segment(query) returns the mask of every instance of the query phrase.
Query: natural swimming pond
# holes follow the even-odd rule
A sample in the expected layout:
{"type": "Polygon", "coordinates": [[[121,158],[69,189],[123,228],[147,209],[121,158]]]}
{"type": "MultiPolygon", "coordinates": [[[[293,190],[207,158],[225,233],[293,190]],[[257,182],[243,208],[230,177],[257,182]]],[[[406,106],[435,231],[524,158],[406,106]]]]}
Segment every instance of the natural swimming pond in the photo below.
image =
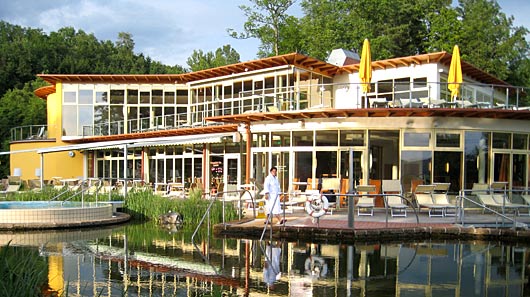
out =
{"type": "Polygon", "coordinates": [[[183,230],[169,230],[147,223],[115,227],[111,229],[52,231],[46,236],[43,232],[0,234],[2,245],[11,236],[12,245],[22,245],[35,252],[46,261],[49,288],[73,296],[243,296],[247,295],[306,296],[526,296],[530,294],[528,283],[529,246],[505,245],[493,242],[422,242],[359,243],[352,245],[293,242],[261,242],[253,240],[209,239],[205,231],[195,245],[191,243],[191,233],[183,230]]]}

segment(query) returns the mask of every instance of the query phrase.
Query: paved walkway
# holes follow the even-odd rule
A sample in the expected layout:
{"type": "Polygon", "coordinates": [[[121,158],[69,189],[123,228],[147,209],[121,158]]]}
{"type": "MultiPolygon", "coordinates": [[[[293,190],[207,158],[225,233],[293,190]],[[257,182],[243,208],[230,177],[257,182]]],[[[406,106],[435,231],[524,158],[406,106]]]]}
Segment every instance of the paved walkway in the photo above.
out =
{"type": "MultiPolygon", "coordinates": [[[[429,217],[428,213],[423,211],[416,217],[413,211],[408,212],[407,217],[386,217],[384,209],[377,209],[373,216],[353,216],[354,223],[353,228],[349,227],[347,210],[343,209],[333,212],[333,215],[324,215],[318,220],[312,218],[302,211],[296,211],[292,214],[286,214],[286,225],[280,225],[275,221],[272,227],[273,236],[295,240],[305,239],[310,240],[326,240],[337,241],[362,240],[399,239],[404,237],[408,239],[412,237],[450,239],[474,239],[520,241],[530,241],[530,231],[526,228],[526,224],[530,225],[530,215],[516,216],[517,228],[513,228],[514,224],[508,220],[502,226],[502,219],[492,214],[483,214],[477,211],[466,211],[464,215],[465,224],[461,224],[460,217],[457,222],[456,217],[429,217]]],[[[216,231],[220,236],[260,238],[263,233],[265,219],[261,218],[256,219],[248,218],[216,226],[216,231]]],[[[265,233],[269,235],[270,225],[265,233]]],[[[507,216],[513,219],[513,213],[507,216]]]]}

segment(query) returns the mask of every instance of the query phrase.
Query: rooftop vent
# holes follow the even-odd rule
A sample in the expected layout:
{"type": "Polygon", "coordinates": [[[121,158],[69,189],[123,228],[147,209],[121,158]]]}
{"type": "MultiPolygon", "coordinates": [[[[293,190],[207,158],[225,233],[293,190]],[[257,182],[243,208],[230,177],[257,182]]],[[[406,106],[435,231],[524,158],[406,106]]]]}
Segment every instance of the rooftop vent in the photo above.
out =
{"type": "Polygon", "coordinates": [[[334,49],[330,54],[327,60],[328,63],[333,64],[337,66],[342,66],[359,63],[360,61],[360,57],[358,53],[351,51],[343,49],[334,49]]]}

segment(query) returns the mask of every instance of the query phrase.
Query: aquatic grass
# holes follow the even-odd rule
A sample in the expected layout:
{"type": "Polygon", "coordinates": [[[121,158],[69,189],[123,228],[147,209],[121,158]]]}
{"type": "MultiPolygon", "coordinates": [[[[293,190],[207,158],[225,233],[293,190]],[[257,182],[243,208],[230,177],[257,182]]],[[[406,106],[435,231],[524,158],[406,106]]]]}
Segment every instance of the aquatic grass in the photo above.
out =
{"type": "Polygon", "coordinates": [[[10,246],[9,244],[0,248],[0,296],[41,296],[43,287],[47,282],[48,271],[46,261],[44,257],[40,257],[37,250],[10,246]]]}
{"type": "MultiPolygon", "coordinates": [[[[181,213],[184,217],[184,221],[186,225],[190,224],[196,226],[199,222],[205,213],[211,200],[205,199],[201,189],[191,189],[186,199],[171,199],[154,194],[151,192],[136,192],[129,194],[125,202],[126,212],[136,219],[144,219],[157,221],[160,215],[168,213],[169,211],[181,213]]],[[[211,209],[210,218],[212,223],[222,223],[222,201],[215,201],[211,209]]],[[[225,207],[225,217],[226,221],[235,219],[237,214],[235,207],[228,204],[225,207]]]]}

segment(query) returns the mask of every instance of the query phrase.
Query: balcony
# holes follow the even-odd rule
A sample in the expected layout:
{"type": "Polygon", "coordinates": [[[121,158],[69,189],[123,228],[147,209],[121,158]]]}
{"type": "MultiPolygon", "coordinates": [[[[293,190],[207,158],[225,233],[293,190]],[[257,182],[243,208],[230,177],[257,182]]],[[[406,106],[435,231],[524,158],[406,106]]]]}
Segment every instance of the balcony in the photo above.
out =
{"type": "Polygon", "coordinates": [[[47,125],[31,125],[27,126],[21,126],[13,128],[10,131],[11,137],[11,141],[32,140],[42,140],[47,139],[47,125]]]}
{"type": "MultiPolygon", "coordinates": [[[[214,95],[195,97],[189,94],[187,112],[155,116],[151,110],[151,115],[143,117],[134,116],[134,119],[106,122],[101,118],[99,123],[89,125],[73,125],[66,136],[78,137],[111,136],[126,134],[211,126],[220,124],[204,120],[209,117],[237,116],[246,117],[256,114],[279,114],[285,112],[305,112],[319,109],[334,110],[362,110],[387,111],[391,113],[399,113],[399,109],[413,109],[424,112],[429,110],[436,112],[446,109],[458,109],[459,114],[469,109],[493,110],[529,110],[530,101],[529,94],[530,88],[495,85],[465,83],[461,85],[458,101],[450,97],[446,82],[430,82],[420,79],[396,79],[371,83],[371,91],[367,94],[362,93],[360,84],[349,83],[331,84],[313,84],[242,91],[213,98],[214,95]]],[[[11,130],[11,141],[46,139],[46,125],[16,127],[11,130]]],[[[157,109],[171,109],[175,105],[163,105],[157,109]]]]}

